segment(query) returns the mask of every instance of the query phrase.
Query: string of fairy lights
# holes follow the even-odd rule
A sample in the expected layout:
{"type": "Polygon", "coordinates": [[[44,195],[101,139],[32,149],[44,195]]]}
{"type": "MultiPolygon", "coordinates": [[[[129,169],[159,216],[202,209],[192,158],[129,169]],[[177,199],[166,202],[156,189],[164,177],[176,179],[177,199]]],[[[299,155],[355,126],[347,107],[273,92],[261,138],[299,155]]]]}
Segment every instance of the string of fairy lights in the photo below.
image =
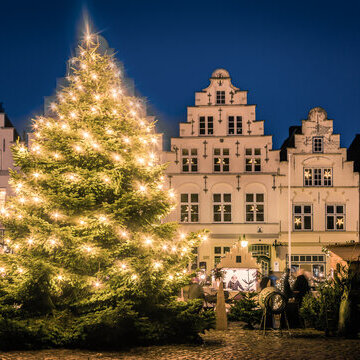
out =
{"type": "MultiPolygon", "coordinates": [[[[63,166],[74,160],[91,158],[93,162],[100,161],[107,166],[98,171],[84,171],[81,167],[76,171],[67,171],[57,176],[62,183],[72,186],[83,186],[85,181],[92,175],[92,180],[110,188],[115,185],[112,170],[127,166],[137,169],[143,174],[143,178],[156,177],[156,181],[134,181],[132,190],[134,196],[151,199],[152,195],[169,205],[170,212],[176,208],[176,193],[171,189],[165,191],[165,179],[161,172],[161,163],[156,151],[159,136],[154,133],[154,123],[149,123],[143,116],[142,103],[137,99],[126,95],[126,89],[122,87],[121,73],[110,55],[101,55],[98,50],[99,42],[97,35],[87,34],[83,43],[78,49],[78,54],[70,60],[72,72],[66,77],[69,85],[58,92],[56,101],[52,102],[49,107],[51,117],[39,116],[33,123],[33,135],[28,147],[18,142],[14,147],[14,158],[21,164],[30,164],[35,165],[22,167],[22,171],[13,175],[10,181],[16,194],[10,202],[0,209],[0,216],[5,221],[22,222],[26,220],[30,210],[41,213],[41,219],[54,226],[54,233],[32,233],[22,239],[4,239],[6,246],[16,255],[40,247],[51,253],[65,246],[61,238],[61,230],[66,226],[74,226],[78,229],[85,229],[90,225],[114,234],[122,242],[134,241],[145,250],[155,255],[152,264],[153,273],[167,272],[167,281],[172,281],[187,274],[186,266],[192,257],[192,247],[207,239],[206,231],[192,234],[179,233],[174,240],[164,240],[153,234],[133,233],[122,225],[111,214],[99,213],[86,216],[73,216],[58,208],[54,208],[53,199],[49,199],[44,192],[42,186],[55,177],[44,165],[63,166]],[[171,259],[179,257],[183,259],[170,267],[170,262],[163,258],[165,253],[171,259]]],[[[134,283],[140,277],[129,262],[120,259],[110,270],[123,273],[134,283]]],[[[78,251],[85,256],[94,258],[105,250],[94,243],[78,243],[78,251]]],[[[23,263],[15,268],[0,264],[0,276],[11,274],[18,276],[24,275],[28,271],[23,263]]],[[[53,280],[60,284],[65,282],[74,275],[61,268],[53,280]]],[[[97,275],[88,277],[91,284],[98,290],[104,286],[99,270],[97,275]]],[[[160,214],[159,221],[166,215],[160,214]]]]}

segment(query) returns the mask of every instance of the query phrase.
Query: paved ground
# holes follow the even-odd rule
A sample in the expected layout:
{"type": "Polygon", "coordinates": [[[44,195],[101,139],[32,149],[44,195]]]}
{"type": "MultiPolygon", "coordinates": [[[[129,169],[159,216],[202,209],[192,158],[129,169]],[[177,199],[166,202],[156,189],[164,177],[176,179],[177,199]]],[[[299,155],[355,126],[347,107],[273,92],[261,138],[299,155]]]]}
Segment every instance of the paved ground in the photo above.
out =
{"type": "Polygon", "coordinates": [[[360,340],[351,340],[332,338],[325,338],[321,332],[311,331],[293,331],[291,336],[284,332],[282,336],[277,332],[268,332],[265,338],[259,331],[242,330],[238,325],[232,324],[228,331],[210,331],[203,336],[205,344],[190,346],[155,346],[147,348],[138,348],[125,352],[116,352],[100,353],[76,350],[49,350],[29,352],[16,352],[0,353],[0,360],[30,359],[43,360],[93,360],[97,359],[106,360],[114,359],[129,360],[165,359],[170,360],[233,360],[237,359],[266,360],[280,359],[303,360],[309,359],[322,360],[360,360],[360,340]]]}

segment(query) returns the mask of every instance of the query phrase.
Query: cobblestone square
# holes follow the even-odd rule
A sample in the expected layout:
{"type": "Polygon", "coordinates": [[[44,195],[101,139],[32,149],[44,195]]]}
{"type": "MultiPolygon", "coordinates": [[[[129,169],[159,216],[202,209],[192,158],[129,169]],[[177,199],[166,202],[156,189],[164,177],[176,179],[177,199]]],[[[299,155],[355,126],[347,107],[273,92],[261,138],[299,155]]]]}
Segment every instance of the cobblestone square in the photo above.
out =
{"type": "Polygon", "coordinates": [[[308,359],[325,360],[360,360],[360,339],[355,340],[336,338],[326,338],[323,333],[313,330],[292,330],[291,336],[286,332],[268,331],[265,337],[259,330],[244,330],[237,324],[231,324],[228,331],[211,331],[203,335],[204,343],[200,345],[169,345],[163,346],[141,347],[122,352],[95,352],[80,350],[67,350],[63,349],[36,351],[0,353],[0,360],[7,360],[30,359],[37,360],[108,360],[112,359],[127,360],[144,360],[149,359],[164,360],[231,360],[242,359],[260,360],[285,359],[304,360],[308,359]]]}

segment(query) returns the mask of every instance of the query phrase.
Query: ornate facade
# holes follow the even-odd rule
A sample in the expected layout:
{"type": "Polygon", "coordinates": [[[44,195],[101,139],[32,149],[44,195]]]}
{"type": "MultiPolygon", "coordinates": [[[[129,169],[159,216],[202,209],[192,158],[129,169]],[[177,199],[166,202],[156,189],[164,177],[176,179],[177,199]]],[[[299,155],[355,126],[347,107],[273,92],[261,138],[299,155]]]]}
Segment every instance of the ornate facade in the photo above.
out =
{"type": "Polygon", "coordinates": [[[207,271],[214,267],[241,238],[261,265],[263,272],[281,271],[287,266],[289,250],[288,246],[289,214],[289,174],[290,180],[291,263],[294,269],[302,268],[312,272],[316,276],[323,276],[329,271],[329,265],[323,247],[329,244],[359,242],[359,174],[354,171],[354,161],[348,161],[346,148],[340,148],[340,136],[333,133],[333,121],[328,119],[326,111],[321,108],[314,108],[309,113],[308,119],[302,121],[302,125],[290,127],[289,135],[280,150],[272,150],[272,136],[264,135],[264,122],[256,120],[256,106],[247,104],[247,92],[232,85],[229,73],[222,68],[212,73],[209,87],[195,94],[195,105],[187,107],[187,121],[180,124],[180,137],[171,139],[171,151],[164,153],[164,160],[169,163],[167,170],[169,186],[175,189],[178,197],[178,206],[167,219],[180,222],[186,232],[206,228],[211,231],[211,236],[199,247],[196,266],[207,271]]]}

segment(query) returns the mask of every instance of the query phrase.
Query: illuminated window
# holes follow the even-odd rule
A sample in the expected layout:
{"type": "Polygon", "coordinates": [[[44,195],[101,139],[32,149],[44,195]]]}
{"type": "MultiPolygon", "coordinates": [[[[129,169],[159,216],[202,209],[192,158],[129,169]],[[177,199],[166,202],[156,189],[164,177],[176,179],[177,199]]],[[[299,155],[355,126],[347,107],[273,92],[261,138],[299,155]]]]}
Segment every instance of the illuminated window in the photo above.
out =
{"type": "Polygon", "coordinates": [[[260,159],[261,153],[261,149],[259,148],[251,149],[253,148],[246,148],[245,151],[245,170],[248,172],[260,172],[261,170],[261,157],[260,159]]]}
{"type": "Polygon", "coordinates": [[[231,194],[213,194],[213,221],[216,222],[231,222],[231,194]]]}
{"type": "Polygon", "coordinates": [[[224,149],[219,148],[215,148],[213,153],[214,155],[213,162],[213,166],[214,172],[229,172],[229,160],[230,162],[229,153],[229,149],[227,148],[222,148],[224,149]]]}
{"type": "Polygon", "coordinates": [[[247,193],[246,196],[246,221],[249,222],[263,222],[264,220],[264,194],[262,193],[247,193]]]}
{"type": "Polygon", "coordinates": [[[199,198],[198,194],[181,194],[180,198],[181,202],[180,207],[181,212],[181,216],[180,221],[183,222],[198,222],[199,220],[199,198]]]}
{"type": "Polygon", "coordinates": [[[332,168],[304,168],[304,186],[332,186],[333,184],[332,178],[333,178],[332,172],[332,168]]]}
{"type": "Polygon", "coordinates": [[[345,205],[337,204],[333,204],[329,205],[326,205],[326,230],[331,230],[338,231],[345,230],[345,205]]]}
{"type": "Polygon", "coordinates": [[[312,144],[313,152],[316,153],[323,153],[324,149],[323,142],[323,137],[313,137],[312,144]]]}
{"type": "Polygon", "coordinates": [[[213,135],[213,118],[212,116],[208,116],[207,118],[204,116],[200,116],[199,121],[199,134],[202,135],[213,135]]]}
{"type": "Polygon", "coordinates": [[[198,154],[197,149],[182,149],[182,171],[185,172],[197,172],[198,170],[198,154]]]}
{"type": "Polygon", "coordinates": [[[225,91],[216,91],[216,104],[225,104],[225,91]]]}
{"type": "Polygon", "coordinates": [[[228,119],[228,134],[231,135],[241,135],[242,133],[242,116],[238,116],[234,117],[235,116],[229,116],[228,119]]]}
{"type": "Polygon", "coordinates": [[[312,209],[312,205],[302,204],[295,204],[297,205],[293,205],[293,228],[295,231],[308,230],[312,230],[312,220],[313,216],[312,209]]]}

